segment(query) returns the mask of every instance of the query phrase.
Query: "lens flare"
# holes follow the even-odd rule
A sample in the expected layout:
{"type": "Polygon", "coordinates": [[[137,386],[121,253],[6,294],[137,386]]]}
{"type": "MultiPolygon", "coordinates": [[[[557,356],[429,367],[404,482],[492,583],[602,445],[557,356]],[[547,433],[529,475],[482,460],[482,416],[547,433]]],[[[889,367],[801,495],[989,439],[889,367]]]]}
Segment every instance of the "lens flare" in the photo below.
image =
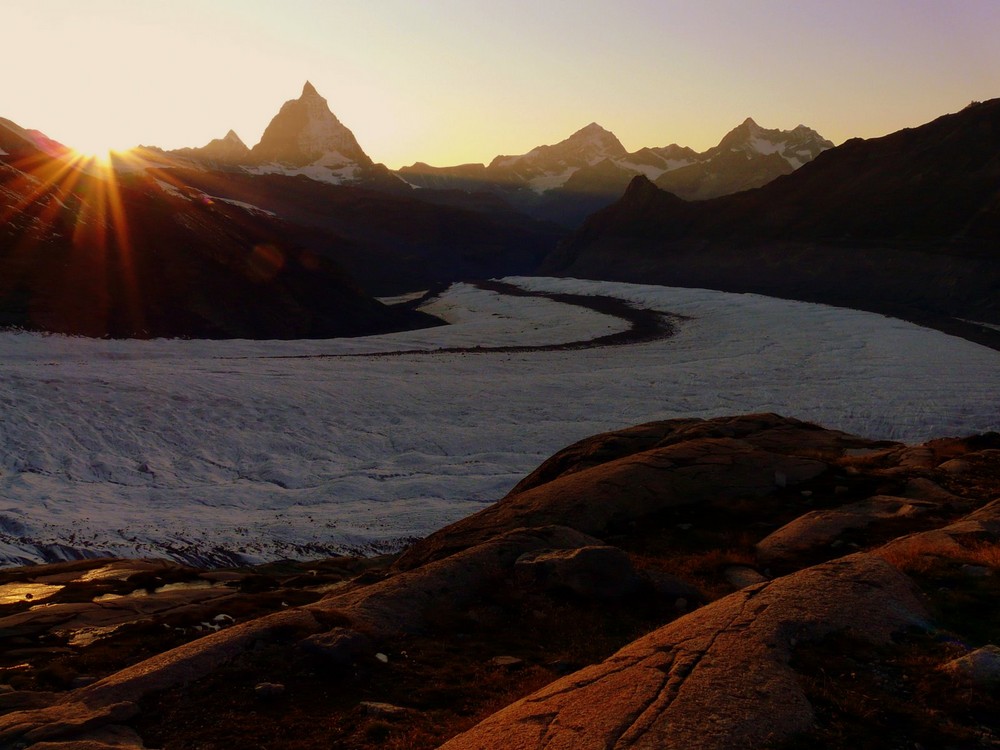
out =
{"type": "Polygon", "coordinates": [[[83,161],[91,162],[104,166],[110,165],[113,156],[123,152],[123,149],[118,149],[106,141],[99,139],[92,139],[74,143],[71,150],[76,157],[83,161]]]}

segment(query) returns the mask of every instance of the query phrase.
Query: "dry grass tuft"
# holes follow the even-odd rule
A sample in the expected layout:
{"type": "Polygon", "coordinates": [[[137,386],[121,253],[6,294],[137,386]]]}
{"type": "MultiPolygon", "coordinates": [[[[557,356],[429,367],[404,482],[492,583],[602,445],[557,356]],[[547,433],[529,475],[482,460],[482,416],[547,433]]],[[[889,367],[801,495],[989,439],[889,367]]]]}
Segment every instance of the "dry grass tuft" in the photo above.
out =
{"type": "Polygon", "coordinates": [[[756,560],[751,550],[746,548],[727,548],[696,551],[679,551],[667,557],[658,557],[634,552],[630,557],[638,570],[653,570],[670,575],[696,587],[711,601],[732,592],[733,586],[725,580],[724,571],[731,566],[756,566],[756,560]]]}
{"type": "Polygon", "coordinates": [[[876,551],[876,553],[892,565],[903,572],[925,574],[929,572],[943,560],[956,563],[989,567],[994,570],[1000,569],[1000,544],[993,542],[976,542],[966,546],[943,534],[919,534],[898,541],[876,551]]]}

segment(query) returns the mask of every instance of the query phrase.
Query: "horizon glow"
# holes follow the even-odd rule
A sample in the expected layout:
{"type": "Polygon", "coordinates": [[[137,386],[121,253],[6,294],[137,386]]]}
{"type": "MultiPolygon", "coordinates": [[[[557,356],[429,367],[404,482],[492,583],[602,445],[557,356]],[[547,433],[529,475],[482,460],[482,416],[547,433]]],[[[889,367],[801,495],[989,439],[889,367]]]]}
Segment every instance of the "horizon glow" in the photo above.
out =
{"type": "Polygon", "coordinates": [[[929,0],[759,1],[597,0],[492,3],[485,0],[440,0],[428,5],[399,0],[321,2],[317,0],[176,0],[168,5],[154,0],[38,0],[0,8],[7,64],[23,72],[4,80],[0,115],[88,154],[146,144],[169,148],[201,146],[233,129],[251,148],[284,102],[297,97],[308,78],[373,159],[394,168],[420,161],[440,166],[489,160],[562,140],[593,120],[616,134],[628,150],[678,143],[703,152],[750,115],[764,128],[791,129],[802,122],[838,144],[851,137],[877,137],[1000,95],[1000,5],[992,0],[969,0],[951,7],[929,0]]]}

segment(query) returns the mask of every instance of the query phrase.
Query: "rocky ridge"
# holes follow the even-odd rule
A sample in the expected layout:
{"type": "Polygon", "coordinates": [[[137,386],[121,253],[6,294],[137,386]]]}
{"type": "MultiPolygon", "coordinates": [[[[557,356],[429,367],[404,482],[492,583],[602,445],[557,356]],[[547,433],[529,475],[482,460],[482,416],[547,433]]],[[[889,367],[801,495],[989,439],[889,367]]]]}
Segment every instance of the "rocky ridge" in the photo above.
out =
{"type": "Polygon", "coordinates": [[[183,148],[168,152],[174,155],[185,157],[200,162],[219,165],[237,165],[247,163],[250,156],[250,150],[238,135],[232,129],[223,138],[214,139],[204,146],[197,148],[183,148]]]}
{"type": "Polygon", "coordinates": [[[337,559],[240,571],[200,571],[162,562],[98,560],[0,571],[0,681],[0,746],[29,748],[219,748],[257,743],[272,747],[580,748],[883,747],[886,736],[898,747],[986,747],[1000,742],[995,669],[1000,573],[1000,435],[935,440],[919,446],[866,440],[775,415],[763,415],[659,422],[588,438],[551,457],[499,503],[418,543],[397,559],[337,559]]]}

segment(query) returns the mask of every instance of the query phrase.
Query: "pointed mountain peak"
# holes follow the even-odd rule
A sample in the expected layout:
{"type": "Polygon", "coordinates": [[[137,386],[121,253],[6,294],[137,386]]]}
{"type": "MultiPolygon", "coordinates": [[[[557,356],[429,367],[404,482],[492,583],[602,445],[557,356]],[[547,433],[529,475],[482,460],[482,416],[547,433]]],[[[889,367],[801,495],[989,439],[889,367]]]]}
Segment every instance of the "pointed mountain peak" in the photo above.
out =
{"type": "Polygon", "coordinates": [[[641,195],[660,190],[644,174],[637,174],[628,184],[625,195],[630,196],[641,195]]]}
{"type": "Polygon", "coordinates": [[[616,136],[610,131],[595,122],[593,122],[573,133],[566,141],[573,141],[586,139],[590,140],[603,139],[612,139],[617,141],[616,136]]]}
{"type": "Polygon", "coordinates": [[[169,153],[200,161],[204,161],[229,164],[239,164],[243,162],[251,151],[232,129],[223,137],[214,139],[204,146],[196,148],[183,148],[174,150],[169,153]]]}
{"type": "Polygon", "coordinates": [[[817,156],[820,152],[833,146],[832,142],[822,138],[819,134],[807,127],[800,125],[793,130],[768,129],[760,126],[749,116],[738,126],[725,135],[718,145],[703,154],[712,157],[721,152],[744,152],[749,159],[757,155],[770,158],[773,153],[781,156],[792,168],[796,169],[817,156]]]}
{"type": "Polygon", "coordinates": [[[590,157],[619,157],[624,155],[626,151],[616,136],[610,131],[595,122],[593,122],[574,133],[568,138],[553,148],[562,148],[571,147],[591,152],[590,157]]]}
{"type": "Polygon", "coordinates": [[[596,122],[592,122],[581,129],[575,134],[592,133],[611,133],[609,131],[597,123],[596,122]]]}
{"type": "Polygon", "coordinates": [[[373,162],[363,151],[351,131],[340,122],[330,109],[328,104],[308,80],[304,85],[300,99],[287,100],[265,130],[260,141],[252,150],[253,160],[258,163],[275,163],[290,167],[321,166],[332,170],[353,167],[369,167],[373,162]]]}

